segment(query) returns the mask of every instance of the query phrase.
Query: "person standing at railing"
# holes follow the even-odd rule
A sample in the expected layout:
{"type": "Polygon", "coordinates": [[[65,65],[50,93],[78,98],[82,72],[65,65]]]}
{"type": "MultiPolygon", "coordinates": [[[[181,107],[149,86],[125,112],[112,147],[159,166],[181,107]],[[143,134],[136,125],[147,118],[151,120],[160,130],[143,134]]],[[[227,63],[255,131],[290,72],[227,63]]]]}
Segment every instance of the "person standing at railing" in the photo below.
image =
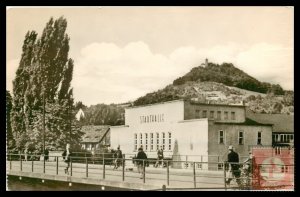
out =
{"type": "Polygon", "coordinates": [[[155,164],[155,167],[158,167],[161,163],[163,168],[164,165],[163,162],[164,157],[163,153],[163,149],[161,145],[160,149],[158,149],[157,154],[157,160],[155,164]]]}
{"type": "Polygon", "coordinates": [[[231,172],[231,178],[228,178],[226,182],[226,184],[228,184],[229,185],[232,179],[235,178],[238,185],[240,185],[240,172],[239,167],[241,166],[237,163],[239,163],[239,157],[238,153],[234,152],[233,150],[233,146],[230,145],[228,149],[229,151],[228,155],[227,156],[227,162],[229,163],[228,167],[230,168],[228,170],[230,174],[231,172]]]}
{"type": "Polygon", "coordinates": [[[95,148],[93,147],[91,151],[92,161],[94,165],[95,155],[95,148]]]}
{"type": "Polygon", "coordinates": [[[122,156],[122,151],[120,150],[120,146],[118,146],[117,150],[114,155],[115,160],[114,163],[114,168],[112,169],[117,169],[119,167],[123,157],[122,156]]]}
{"type": "Polygon", "coordinates": [[[25,148],[24,153],[24,161],[27,161],[28,153],[28,148],[25,148]]]}
{"type": "Polygon", "coordinates": [[[70,166],[70,162],[71,158],[70,158],[72,153],[70,149],[70,144],[68,144],[67,143],[66,148],[63,153],[62,155],[63,157],[64,162],[66,163],[65,174],[69,174],[68,170],[70,166]]]}
{"type": "Polygon", "coordinates": [[[44,154],[44,157],[45,161],[49,161],[49,151],[46,147],[44,154]]]}
{"type": "Polygon", "coordinates": [[[144,165],[146,165],[147,156],[143,150],[144,149],[140,147],[138,150],[138,153],[136,159],[138,160],[136,160],[138,172],[139,174],[140,172],[141,176],[140,178],[142,179],[145,172],[144,171],[144,165]]]}

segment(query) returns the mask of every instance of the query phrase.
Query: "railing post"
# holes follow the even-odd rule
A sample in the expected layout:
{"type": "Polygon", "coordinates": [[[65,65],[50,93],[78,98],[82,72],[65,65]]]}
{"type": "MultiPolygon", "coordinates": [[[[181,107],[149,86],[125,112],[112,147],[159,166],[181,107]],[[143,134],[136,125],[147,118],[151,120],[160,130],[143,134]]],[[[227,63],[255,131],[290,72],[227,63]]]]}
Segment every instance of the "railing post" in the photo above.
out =
{"type": "Polygon", "coordinates": [[[143,160],[143,183],[145,183],[145,172],[146,174],[145,169],[145,160],[143,160]]]}
{"type": "Polygon", "coordinates": [[[167,161],[167,184],[169,187],[169,161],[167,161]]]}
{"type": "Polygon", "coordinates": [[[86,156],[86,177],[88,177],[88,161],[86,156]]]}
{"type": "Polygon", "coordinates": [[[45,156],[44,154],[43,161],[43,173],[45,173],[45,156]]]}
{"type": "Polygon", "coordinates": [[[224,180],[225,192],[227,190],[226,177],[226,173],[225,162],[223,162],[223,168],[224,176],[224,180]]]}
{"type": "Polygon", "coordinates": [[[196,188],[196,173],[195,162],[193,162],[193,172],[194,184],[194,188],[196,188]]]}
{"type": "Polygon", "coordinates": [[[22,155],[20,153],[20,171],[22,171],[22,155]]]}
{"type": "Polygon", "coordinates": [[[32,159],[32,172],[34,172],[34,161],[32,159]]]}
{"type": "Polygon", "coordinates": [[[56,175],[58,175],[58,157],[54,157],[56,158],[56,175]]]}
{"type": "Polygon", "coordinates": [[[105,156],[103,152],[103,179],[105,179],[105,157],[104,159],[105,156]]]}
{"type": "Polygon", "coordinates": [[[70,155],[70,176],[72,176],[72,157],[70,155]]]}
{"type": "Polygon", "coordinates": [[[122,179],[124,182],[125,178],[125,160],[123,157],[122,162],[122,179]]]}

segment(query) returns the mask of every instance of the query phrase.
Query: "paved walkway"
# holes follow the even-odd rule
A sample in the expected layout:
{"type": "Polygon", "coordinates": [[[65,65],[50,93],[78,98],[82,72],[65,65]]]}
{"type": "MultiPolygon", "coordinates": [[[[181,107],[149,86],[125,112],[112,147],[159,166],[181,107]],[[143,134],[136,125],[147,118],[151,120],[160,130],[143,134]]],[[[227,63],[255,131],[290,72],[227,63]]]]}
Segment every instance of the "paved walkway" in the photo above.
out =
{"type": "MultiPolygon", "coordinates": [[[[33,172],[32,171],[32,161],[22,161],[22,173],[20,169],[20,161],[12,161],[10,170],[10,162],[6,161],[6,169],[9,175],[26,176],[38,178],[76,182],[91,184],[104,185],[123,188],[139,189],[150,190],[161,189],[164,184],[168,188],[172,188],[176,189],[183,188],[190,189],[194,188],[194,182],[193,169],[177,169],[169,168],[169,186],[167,180],[167,168],[158,168],[148,167],[146,168],[145,183],[135,167],[131,172],[126,167],[124,173],[125,180],[123,182],[122,167],[114,171],[112,166],[105,166],[105,179],[103,179],[103,166],[98,164],[88,164],[88,174],[86,171],[86,164],[78,163],[73,163],[72,176],[65,174],[64,171],[66,165],[63,161],[58,163],[58,174],[56,174],[56,162],[45,162],[45,175],[43,172],[43,161],[34,161],[33,172]]],[[[207,188],[213,190],[220,188],[224,190],[224,175],[223,171],[207,171],[196,169],[196,188],[207,188]]]]}

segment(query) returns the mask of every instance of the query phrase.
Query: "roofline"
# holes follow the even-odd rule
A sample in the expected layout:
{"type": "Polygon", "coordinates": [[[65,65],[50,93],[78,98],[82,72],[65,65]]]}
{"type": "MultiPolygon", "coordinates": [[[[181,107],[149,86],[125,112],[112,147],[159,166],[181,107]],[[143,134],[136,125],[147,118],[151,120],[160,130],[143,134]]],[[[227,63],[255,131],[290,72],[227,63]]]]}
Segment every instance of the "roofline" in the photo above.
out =
{"type": "Polygon", "coordinates": [[[201,122],[207,121],[208,123],[208,118],[201,118],[199,119],[195,119],[181,120],[177,122],[179,123],[192,122],[202,121],[201,122]]]}
{"type": "Polygon", "coordinates": [[[117,128],[120,127],[118,128],[125,127],[129,127],[129,125],[117,125],[115,126],[111,126],[108,128],[117,128]]]}
{"type": "Polygon", "coordinates": [[[246,108],[246,106],[244,105],[236,105],[222,104],[211,104],[203,103],[199,103],[192,101],[188,102],[192,105],[198,105],[213,106],[228,107],[233,107],[246,108]]]}
{"type": "Polygon", "coordinates": [[[175,102],[184,101],[184,99],[178,99],[169,101],[154,103],[150,104],[142,105],[135,106],[125,107],[125,109],[129,109],[142,107],[146,107],[154,105],[158,105],[167,103],[171,103],[175,102]]]}
{"type": "Polygon", "coordinates": [[[253,126],[273,126],[273,124],[264,124],[260,123],[250,124],[248,122],[248,124],[244,122],[236,122],[238,123],[230,122],[214,122],[215,124],[219,124],[234,125],[238,125],[253,126]]]}

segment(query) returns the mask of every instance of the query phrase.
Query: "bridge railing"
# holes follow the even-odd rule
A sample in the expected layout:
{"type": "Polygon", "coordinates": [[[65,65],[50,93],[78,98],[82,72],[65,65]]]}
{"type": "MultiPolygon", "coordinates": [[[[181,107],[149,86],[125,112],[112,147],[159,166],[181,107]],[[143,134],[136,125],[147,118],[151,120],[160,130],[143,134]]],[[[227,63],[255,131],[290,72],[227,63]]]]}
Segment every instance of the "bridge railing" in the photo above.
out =
{"type": "MultiPolygon", "coordinates": [[[[202,188],[212,188],[233,189],[250,188],[254,183],[260,185],[255,188],[264,188],[261,183],[264,179],[262,173],[266,173],[265,166],[273,166],[273,163],[265,163],[258,166],[259,176],[252,174],[244,176],[242,167],[244,163],[209,162],[181,161],[171,160],[164,161],[166,165],[163,165],[159,168],[149,167],[150,162],[154,163],[158,160],[148,159],[147,160],[119,158],[117,161],[116,158],[106,156],[89,158],[90,157],[82,157],[72,156],[69,161],[65,161],[62,156],[51,156],[55,158],[48,162],[46,157],[44,160],[31,159],[33,160],[25,159],[24,154],[7,154],[7,161],[9,164],[9,171],[23,171],[35,173],[54,174],[58,175],[82,177],[85,178],[90,177],[99,179],[140,182],[157,185],[158,183],[167,187],[174,186],[178,189],[180,185],[185,185],[184,189],[191,188],[197,189],[202,188]],[[240,165],[240,175],[235,177],[230,175],[233,173],[228,171],[228,166],[232,164],[240,165]],[[203,168],[208,168],[209,165],[218,165],[222,166],[222,171],[212,173],[209,171],[203,170],[203,168]],[[228,185],[228,179],[232,178],[237,184],[228,185]],[[191,168],[181,169],[187,162],[191,168]]],[[[291,170],[280,172],[286,174],[293,174],[294,170],[294,165],[285,165],[278,163],[277,166],[286,168],[287,167],[291,170]]],[[[277,186],[292,185],[293,183],[293,179],[289,180],[284,180],[287,182],[277,186]]],[[[29,154],[29,158],[41,157],[43,155],[29,154]]],[[[268,178],[269,182],[273,180],[268,178]]],[[[277,178],[273,178],[275,182],[277,178]]]]}

